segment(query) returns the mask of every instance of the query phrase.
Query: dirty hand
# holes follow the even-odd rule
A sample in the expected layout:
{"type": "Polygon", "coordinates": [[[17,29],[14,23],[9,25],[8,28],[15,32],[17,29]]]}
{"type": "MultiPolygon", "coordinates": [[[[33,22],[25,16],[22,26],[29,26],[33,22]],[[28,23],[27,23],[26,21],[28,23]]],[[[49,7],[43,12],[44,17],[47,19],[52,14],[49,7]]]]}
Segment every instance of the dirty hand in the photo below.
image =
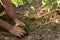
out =
{"type": "Polygon", "coordinates": [[[22,22],[18,20],[15,21],[16,24],[20,24],[22,26],[26,25],[22,22]]]}
{"type": "Polygon", "coordinates": [[[26,33],[22,28],[18,27],[12,27],[9,31],[10,33],[16,36],[21,37],[25,35],[23,34],[27,34],[26,33]]]}

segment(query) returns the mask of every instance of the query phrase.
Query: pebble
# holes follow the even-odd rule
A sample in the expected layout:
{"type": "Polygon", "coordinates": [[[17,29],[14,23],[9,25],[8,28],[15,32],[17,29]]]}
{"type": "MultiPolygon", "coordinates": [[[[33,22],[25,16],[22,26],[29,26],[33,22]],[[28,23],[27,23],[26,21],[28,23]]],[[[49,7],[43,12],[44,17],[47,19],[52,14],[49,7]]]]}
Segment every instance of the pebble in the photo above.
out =
{"type": "Polygon", "coordinates": [[[31,9],[35,10],[35,7],[33,6],[31,6],[31,9]]]}

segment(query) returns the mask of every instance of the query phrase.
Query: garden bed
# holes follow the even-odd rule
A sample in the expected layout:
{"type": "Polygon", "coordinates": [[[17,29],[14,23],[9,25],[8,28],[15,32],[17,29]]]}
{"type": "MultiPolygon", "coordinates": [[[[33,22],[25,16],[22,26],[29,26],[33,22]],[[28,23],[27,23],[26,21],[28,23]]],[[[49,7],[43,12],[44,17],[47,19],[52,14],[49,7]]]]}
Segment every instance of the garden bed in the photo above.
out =
{"type": "MultiPolygon", "coordinates": [[[[16,9],[16,13],[18,16],[20,20],[21,21],[25,23],[28,23],[30,27],[31,28],[27,29],[28,35],[24,37],[20,38],[18,38],[3,30],[0,30],[0,40],[60,40],[60,16],[54,8],[52,7],[50,11],[49,12],[45,11],[43,7],[41,7],[41,3],[40,0],[37,1],[35,0],[34,1],[33,0],[31,4],[26,4],[17,8],[16,9]],[[27,10],[29,11],[29,19],[26,19],[24,15],[24,11],[27,10]],[[30,8],[32,7],[36,8],[34,9],[30,8]]],[[[11,23],[13,25],[14,25],[10,19],[7,19],[7,21],[11,23]],[[11,21],[8,21],[9,20],[11,21]]],[[[60,12],[60,7],[58,7],[56,8],[59,9],[60,12]]],[[[5,16],[3,17],[6,17],[6,13],[5,16]]],[[[53,1],[54,1],[55,0],[53,0],[53,1]]]]}

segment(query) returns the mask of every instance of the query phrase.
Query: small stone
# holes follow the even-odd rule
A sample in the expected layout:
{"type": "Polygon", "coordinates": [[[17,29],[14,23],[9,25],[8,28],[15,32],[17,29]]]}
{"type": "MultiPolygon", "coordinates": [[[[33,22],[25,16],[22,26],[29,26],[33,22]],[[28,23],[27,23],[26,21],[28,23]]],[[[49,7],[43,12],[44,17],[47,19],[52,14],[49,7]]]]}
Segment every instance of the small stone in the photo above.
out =
{"type": "Polygon", "coordinates": [[[36,8],[34,6],[30,6],[32,7],[30,8],[34,10],[36,8]]]}

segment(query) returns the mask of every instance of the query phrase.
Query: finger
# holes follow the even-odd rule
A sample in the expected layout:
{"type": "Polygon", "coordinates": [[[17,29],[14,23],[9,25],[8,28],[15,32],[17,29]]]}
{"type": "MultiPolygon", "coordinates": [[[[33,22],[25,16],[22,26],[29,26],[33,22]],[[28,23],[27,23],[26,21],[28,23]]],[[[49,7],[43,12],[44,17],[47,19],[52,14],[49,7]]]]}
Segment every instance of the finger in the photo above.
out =
{"type": "Polygon", "coordinates": [[[19,33],[17,34],[15,34],[15,36],[20,37],[22,37],[19,33]]]}
{"type": "Polygon", "coordinates": [[[22,36],[24,36],[24,33],[20,33],[22,32],[18,33],[22,36]]]}
{"type": "Polygon", "coordinates": [[[23,33],[25,34],[27,33],[23,30],[19,30],[23,33]]]}
{"type": "Polygon", "coordinates": [[[26,33],[22,28],[18,30],[18,31],[22,32],[26,34],[26,33]]]}

